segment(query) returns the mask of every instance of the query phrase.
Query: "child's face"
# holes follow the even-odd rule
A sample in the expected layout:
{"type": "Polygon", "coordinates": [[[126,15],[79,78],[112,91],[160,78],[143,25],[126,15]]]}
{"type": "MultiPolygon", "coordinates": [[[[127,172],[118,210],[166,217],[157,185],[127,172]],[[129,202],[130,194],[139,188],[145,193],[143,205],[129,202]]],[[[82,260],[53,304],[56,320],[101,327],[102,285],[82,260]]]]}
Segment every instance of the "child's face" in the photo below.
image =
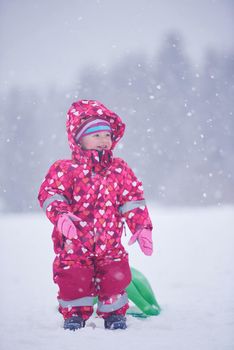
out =
{"type": "Polygon", "coordinates": [[[86,150],[90,150],[92,149],[100,151],[106,149],[108,150],[111,149],[112,144],[111,133],[106,131],[100,131],[98,132],[93,134],[87,135],[82,137],[80,143],[82,148],[86,150]]]}

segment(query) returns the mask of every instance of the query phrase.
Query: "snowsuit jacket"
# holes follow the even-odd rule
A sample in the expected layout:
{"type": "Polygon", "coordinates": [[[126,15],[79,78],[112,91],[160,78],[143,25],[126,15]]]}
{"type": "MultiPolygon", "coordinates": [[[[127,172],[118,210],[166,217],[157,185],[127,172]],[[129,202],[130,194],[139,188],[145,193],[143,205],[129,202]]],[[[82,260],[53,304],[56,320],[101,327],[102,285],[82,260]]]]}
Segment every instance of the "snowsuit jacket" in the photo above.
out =
{"type": "Polygon", "coordinates": [[[121,239],[125,220],[133,233],[142,228],[152,229],[152,225],[144,199],[142,184],[136,177],[125,161],[119,158],[114,158],[111,150],[103,151],[102,155],[97,150],[82,150],[79,144],[75,143],[75,137],[82,123],[92,116],[105,119],[110,123],[113,131],[112,143],[112,150],[123,135],[125,126],[118,115],[108,109],[98,101],[88,100],[74,102],[68,112],[66,125],[69,144],[72,151],[72,158],[67,160],[58,160],[52,165],[41,186],[38,197],[41,206],[45,211],[49,219],[55,226],[52,234],[55,253],[59,255],[62,260],[68,264],[82,258],[99,257],[106,255],[112,257],[122,256],[126,254],[121,239]],[[57,229],[56,224],[60,214],[70,212],[78,216],[78,221],[74,221],[78,234],[78,239],[67,240],[57,229]]]}

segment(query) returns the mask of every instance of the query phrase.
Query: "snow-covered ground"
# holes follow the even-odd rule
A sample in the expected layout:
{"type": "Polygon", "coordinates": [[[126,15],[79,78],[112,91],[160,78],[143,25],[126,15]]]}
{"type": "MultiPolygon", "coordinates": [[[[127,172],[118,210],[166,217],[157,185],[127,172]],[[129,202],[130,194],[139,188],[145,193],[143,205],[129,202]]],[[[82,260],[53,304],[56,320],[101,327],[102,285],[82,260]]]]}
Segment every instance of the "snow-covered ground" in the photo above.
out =
{"type": "MultiPolygon", "coordinates": [[[[39,349],[47,350],[103,349],[122,349],[195,350],[234,350],[234,207],[199,209],[163,209],[150,205],[149,209],[155,226],[155,254],[151,257],[144,257],[137,246],[129,247],[131,265],[141,271],[150,281],[162,310],[162,315],[145,319],[138,319],[128,316],[128,330],[109,331],[104,329],[102,320],[94,317],[88,321],[87,327],[76,332],[64,331],[62,327],[62,318],[57,311],[56,288],[52,281],[52,269],[53,251],[50,236],[52,226],[42,214],[17,216],[13,215],[0,216],[1,278],[0,298],[1,302],[0,350],[16,350],[39,349]]],[[[124,237],[125,244],[129,237],[124,237]]]]}

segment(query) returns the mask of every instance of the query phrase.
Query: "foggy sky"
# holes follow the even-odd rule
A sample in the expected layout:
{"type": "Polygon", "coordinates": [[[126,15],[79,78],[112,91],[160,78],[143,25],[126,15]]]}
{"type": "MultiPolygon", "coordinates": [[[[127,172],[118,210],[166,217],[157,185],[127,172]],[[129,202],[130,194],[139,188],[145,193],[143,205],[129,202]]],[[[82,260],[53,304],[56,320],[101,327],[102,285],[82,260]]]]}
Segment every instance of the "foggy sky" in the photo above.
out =
{"type": "Polygon", "coordinates": [[[204,54],[204,49],[211,47],[226,51],[231,48],[232,42],[234,3],[230,0],[117,0],[70,0],[66,1],[58,0],[0,0],[0,31],[1,53],[0,67],[1,81],[0,88],[5,89],[15,84],[21,85],[44,86],[54,83],[61,87],[74,81],[77,77],[84,64],[110,65],[123,57],[126,53],[140,51],[144,52],[150,56],[156,54],[162,44],[163,39],[169,31],[176,30],[182,33],[185,46],[194,63],[199,63],[204,54]]]}

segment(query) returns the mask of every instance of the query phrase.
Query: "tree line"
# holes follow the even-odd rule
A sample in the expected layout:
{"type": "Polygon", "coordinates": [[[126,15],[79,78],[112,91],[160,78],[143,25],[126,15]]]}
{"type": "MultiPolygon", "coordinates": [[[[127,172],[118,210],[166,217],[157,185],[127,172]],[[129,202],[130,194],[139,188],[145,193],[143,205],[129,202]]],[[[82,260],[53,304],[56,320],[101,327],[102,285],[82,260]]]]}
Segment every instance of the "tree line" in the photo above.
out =
{"type": "Polygon", "coordinates": [[[66,112],[72,102],[78,99],[98,99],[121,116],[126,124],[126,134],[117,147],[116,154],[126,159],[138,176],[143,180],[146,198],[160,205],[213,205],[234,203],[234,128],[233,107],[234,85],[234,52],[225,53],[210,50],[205,53],[203,62],[198,66],[194,65],[187,54],[181,37],[177,34],[171,33],[163,43],[160,51],[152,58],[147,57],[144,53],[130,53],[109,68],[101,67],[85,66],[74,84],[68,89],[51,88],[44,92],[37,88],[26,89],[19,86],[14,86],[1,96],[0,137],[1,170],[0,177],[0,211],[24,212],[38,210],[37,191],[49,166],[56,160],[70,157],[65,128],[66,112]]]}

